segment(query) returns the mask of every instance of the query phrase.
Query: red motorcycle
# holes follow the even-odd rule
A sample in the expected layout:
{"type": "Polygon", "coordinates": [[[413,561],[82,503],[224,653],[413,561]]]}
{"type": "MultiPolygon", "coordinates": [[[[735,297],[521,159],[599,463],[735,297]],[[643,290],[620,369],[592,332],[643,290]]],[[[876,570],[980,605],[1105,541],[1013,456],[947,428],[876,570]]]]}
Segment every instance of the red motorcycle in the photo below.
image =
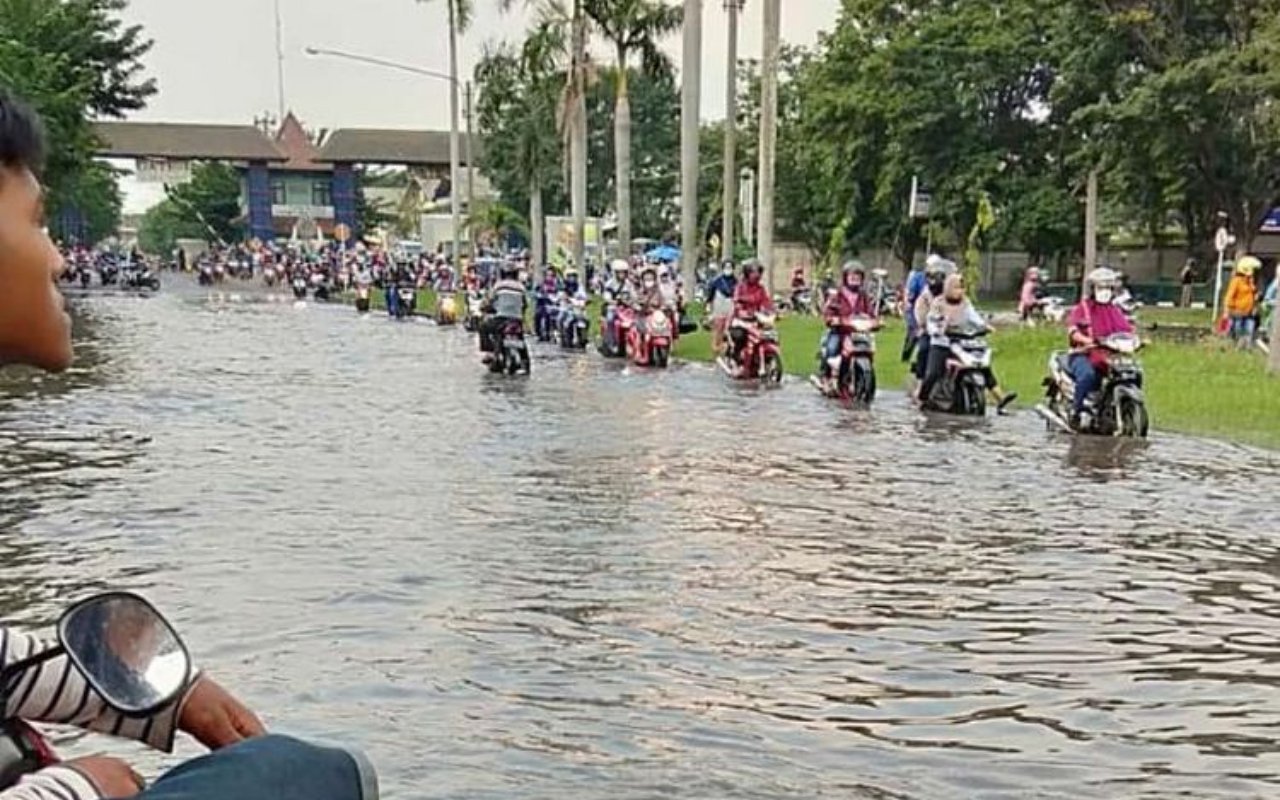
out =
{"type": "Polygon", "coordinates": [[[839,319],[838,324],[840,344],[837,356],[829,360],[827,366],[831,377],[825,381],[817,374],[810,379],[824,396],[841,399],[846,402],[871,403],[876,395],[876,376],[874,368],[875,348],[875,333],[882,326],[878,319],[860,315],[839,319]]]}
{"type": "Polygon", "coordinates": [[[768,384],[776,385],[781,383],[783,375],[783,366],[775,314],[758,313],[753,318],[737,318],[729,325],[746,331],[746,341],[740,352],[737,365],[727,354],[719,359],[720,366],[732,377],[749,380],[760,380],[768,384]]]}
{"type": "Polygon", "coordinates": [[[627,333],[627,352],[633,363],[639,366],[648,366],[663,368],[668,366],[674,331],[670,317],[663,309],[655,309],[645,315],[643,326],[635,325],[634,318],[627,333]]]}
{"type": "Polygon", "coordinates": [[[630,333],[635,323],[635,311],[623,303],[609,303],[601,317],[601,328],[602,336],[599,351],[605,356],[611,358],[621,358],[626,356],[630,333]],[[608,328],[612,324],[612,331],[608,328]]]}

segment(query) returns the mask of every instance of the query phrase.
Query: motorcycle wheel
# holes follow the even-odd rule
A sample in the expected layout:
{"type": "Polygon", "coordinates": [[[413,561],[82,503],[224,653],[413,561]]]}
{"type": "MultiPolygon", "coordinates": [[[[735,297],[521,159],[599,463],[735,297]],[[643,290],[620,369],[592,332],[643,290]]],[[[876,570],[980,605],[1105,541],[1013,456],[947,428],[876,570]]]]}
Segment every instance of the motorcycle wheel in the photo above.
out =
{"type": "Polygon", "coordinates": [[[149,282],[149,287],[154,291],[159,291],[160,287],[160,282],[157,278],[152,278],[149,282]]]}
{"type": "Polygon", "coordinates": [[[764,360],[761,371],[761,377],[767,384],[778,385],[782,382],[783,376],[783,367],[780,355],[775,353],[769,353],[764,360]]]}
{"type": "Polygon", "coordinates": [[[959,408],[958,413],[975,416],[985,416],[986,410],[985,394],[982,388],[966,381],[961,383],[957,388],[957,397],[959,408]]]}
{"type": "Polygon", "coordinates": [[[1127,399],[1122,401],[1120,412],[1121,427],[1119,434],[1126,437],[1137,438],[1146,438],[1149,432],[1149,417],[1144,405],[1127,399]]]}
{"type": "Polygon", "coordinates": [[[650,356],[650,366],[658,368],[667,368],[669,361],[669,348],[665,346],[656,346],[651,349],[650,356]]]}
{"type": "Polygon", "coordinates": [[[853,399],[860,403],[871,404],[877,391],[875,370],[867,370],[854,367],[853,372],[855,373],[853,399]]]}

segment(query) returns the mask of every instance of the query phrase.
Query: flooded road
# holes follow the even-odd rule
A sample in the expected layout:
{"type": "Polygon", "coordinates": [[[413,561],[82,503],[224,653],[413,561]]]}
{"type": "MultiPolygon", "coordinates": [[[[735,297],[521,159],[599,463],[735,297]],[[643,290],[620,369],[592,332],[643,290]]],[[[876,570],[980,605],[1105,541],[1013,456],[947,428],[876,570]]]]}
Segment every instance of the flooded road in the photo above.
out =
{"type": "MultiPolygon", "coordinates": [[[[147,300],[102,297],[79,302],[79,367],[56,380],[9,373],[0,380],[0,604],[7,620],[44,624],[68,601],[107,585],[139,588],[169,612],[204,667],[235,688],[279,730],[360,743],[379,765],[389,797],[643,800],[650,798],[1247,798],[1280,796],[1280,518],[1275,500],[1280,458],[1231,445],[1160,436],[1144,447],[1051,438],[1031,415],[978,423],[922,419],[891,393],[871,413],[836,409],[799,382],[768,393],[732,385],[699,364],[657,375],[631,373],[597,358],[537,350],[532,380],[492,378],[477,367],[470,338],[459,332],[285,302],[213,302],[192,287],[147,300]]],[[[167,762],[127,750],[152,772],[167,762]]]]}

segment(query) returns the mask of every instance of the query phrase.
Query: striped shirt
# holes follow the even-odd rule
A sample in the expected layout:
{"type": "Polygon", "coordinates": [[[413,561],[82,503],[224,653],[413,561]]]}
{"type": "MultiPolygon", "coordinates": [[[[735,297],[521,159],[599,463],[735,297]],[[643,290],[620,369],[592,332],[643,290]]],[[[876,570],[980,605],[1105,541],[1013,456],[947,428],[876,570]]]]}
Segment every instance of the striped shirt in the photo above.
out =
{"type": "MultiPolygon", "coordinates": [[[[65,654],[26,670],[15,678],[7,694],[5,718],[19,717],[31,721],[72,725],[89,730],[136,740],[158,750],[171,752],[182,702],[175,702],[150,717],[126,717],[109,707],[101,696],[93,690],[65,654]]],[[[0,793],[0,800],[99,800],[103,796],[85,776],[69,767],[55,766],[27,776],[17,785],[0,793]]],[[[56,643],[10,629],[0,628],[0,663],[5,666],[54,647],[56,643]]]]}

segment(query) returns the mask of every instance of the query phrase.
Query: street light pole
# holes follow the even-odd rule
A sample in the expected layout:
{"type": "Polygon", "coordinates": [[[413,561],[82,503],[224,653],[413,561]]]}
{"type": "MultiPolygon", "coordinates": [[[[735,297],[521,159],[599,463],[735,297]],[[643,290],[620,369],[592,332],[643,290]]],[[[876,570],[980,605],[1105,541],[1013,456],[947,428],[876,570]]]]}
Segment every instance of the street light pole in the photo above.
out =
{"type": "Polygon", "coordinates": [[[686,291],[691,298],[697,294],[696,274],[699,252],[698,200],[700,97],[703,0],[684,0],[681,121],[681,228],[682,272],[686,291]]]}
{"type": "MultiPolygon", "coordinates": [[[[474,201],[474,179],[473,136],[473,87],[471,82],[467,81],[465,85],[465,100],[466,134],[465,150],[467,181],[467,212],[469,220],[473,218],[476,212],[474,201]]],[[[468,240],[472,257],[476,254],[475,227],[468,222],[468,240]]]]}
{"type": "Polygon", "coordinates": [[[280,0],[275,0],[274,4],[275,24],[275,34],[277,55],[278,111],[279,118],[283,120],[286,114],[284,66],[284,57],[280,0]]]}

